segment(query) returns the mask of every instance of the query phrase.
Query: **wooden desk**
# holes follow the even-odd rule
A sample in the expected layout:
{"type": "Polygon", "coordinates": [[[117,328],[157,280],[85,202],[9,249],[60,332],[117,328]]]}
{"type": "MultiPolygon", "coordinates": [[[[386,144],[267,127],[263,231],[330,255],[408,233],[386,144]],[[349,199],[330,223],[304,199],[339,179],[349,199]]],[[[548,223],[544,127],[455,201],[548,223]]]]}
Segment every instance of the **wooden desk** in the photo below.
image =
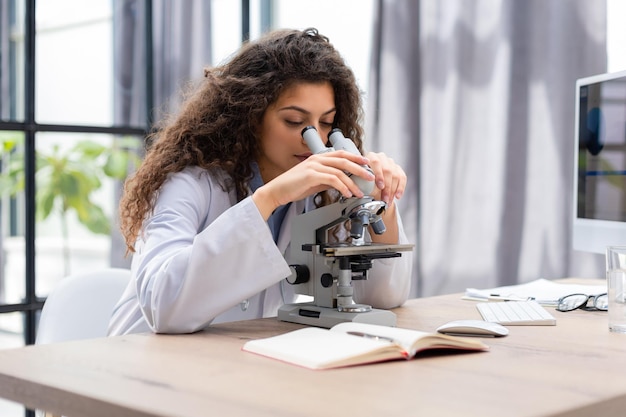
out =
{"type": "MultiPolygon", "coordinates": [[[[146,334],[27,347],[0,351],[0,396],[23,403],[30,408],[40,408],[70,416],[247,416],[445,416],[623,416],[626,408],[626,335],[608,333],[606,313],[579,311],[555,313],[557,326],[513,326],[508,337],[484,340],[492,347],[489,352],[421,356],[417,359],[325,371],[312,371],[240,351],[245,340],[281,333],[301,326],[268,319],[217,325],[199,334],[174,336],[146,334]]],[[[472,301],[463,301],[458,294],[413,300],[397,310],[399,326],[430,331],[452,319],[480,317],[472,301]]]]}

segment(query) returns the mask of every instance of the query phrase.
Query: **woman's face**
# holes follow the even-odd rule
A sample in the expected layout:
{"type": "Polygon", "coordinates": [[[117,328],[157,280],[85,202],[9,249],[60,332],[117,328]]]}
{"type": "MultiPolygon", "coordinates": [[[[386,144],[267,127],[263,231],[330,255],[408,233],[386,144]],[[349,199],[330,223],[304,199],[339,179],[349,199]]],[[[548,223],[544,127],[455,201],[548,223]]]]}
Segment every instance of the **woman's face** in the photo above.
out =
{"type": "Polygon", "coordinates": [[[333,88],[329,82],[322,83],[297,83],[283,91],[276,101],[267,108],[263,118],[260,133],[260,141],[261,153],[258,164],[264,184],[306,159],[311,153],[300,134],[303,128],[310,125],[315,127],[325,144],[328,140],[328,135],[333,125],[334,119],[336,113],[333,88]]]}

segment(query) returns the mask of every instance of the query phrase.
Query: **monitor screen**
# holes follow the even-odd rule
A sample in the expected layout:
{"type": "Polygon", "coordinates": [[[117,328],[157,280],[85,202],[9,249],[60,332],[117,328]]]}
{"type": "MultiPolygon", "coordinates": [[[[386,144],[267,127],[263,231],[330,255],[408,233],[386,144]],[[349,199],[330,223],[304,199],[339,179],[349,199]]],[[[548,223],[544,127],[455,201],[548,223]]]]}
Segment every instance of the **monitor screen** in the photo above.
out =
{"type": "Polygon", "coordinates": [[[576,80],[576,98],[574,200],[573,246],[575,250],[604,254],[607,245],[626,245],[626,71],[618,73],[603,74],[576,80]]]}

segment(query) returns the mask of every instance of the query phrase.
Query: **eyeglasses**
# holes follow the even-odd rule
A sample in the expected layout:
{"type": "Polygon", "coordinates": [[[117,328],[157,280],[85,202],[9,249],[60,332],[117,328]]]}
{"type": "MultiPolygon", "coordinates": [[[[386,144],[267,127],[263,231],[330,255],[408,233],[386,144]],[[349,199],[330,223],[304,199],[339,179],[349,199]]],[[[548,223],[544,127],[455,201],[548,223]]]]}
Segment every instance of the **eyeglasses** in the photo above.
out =
{"type": "Polygon", "coordinates": [[[565,296],[559,299],[556,309],[557,311],[566,312],[581,308],[582,310],[591,311],[597,310],[604,311],[608,311],[608,296],[606,292],[602,294],[595,295],[577,294],[573,294],[565,296]]]}

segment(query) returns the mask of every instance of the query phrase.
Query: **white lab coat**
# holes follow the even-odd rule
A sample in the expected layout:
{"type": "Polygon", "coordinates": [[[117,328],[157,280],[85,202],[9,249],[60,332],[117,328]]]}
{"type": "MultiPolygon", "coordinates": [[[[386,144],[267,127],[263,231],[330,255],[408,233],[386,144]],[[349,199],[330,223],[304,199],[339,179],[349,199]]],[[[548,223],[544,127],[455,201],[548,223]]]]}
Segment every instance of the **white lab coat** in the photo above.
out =
{"type": "MultiPolygon", "coordinates": [[[[191,167],[171,175],[161,188],[152,216],[144,224],[143,231],[136,245],[131,267],[132,279],[114,310],[109,327],[109,335],[116,335],[150,331],[160,333],[187,333],[199,330],[212,323],[275,316],[280,305],[295,301],[294,289],[283,279],[290,275],[290,269],[283,255],[288,252],[291,222],[294,216],[311,205],[311,198],[291,204],[286,215],[276,245],[269,228],[250,196],[237,203],[235,193],[222,190],[215,176],[198,167],[191,167]]],[[[368,275],[368,280],[355,282],[355,300],[379,308],[392,308],[400,305],[407,299],[410,286],[411,252],[404,252],[400,258],[373,260],[374,264],[368,275]]],[[[408,243],[398,215],[400,231],[400,243],[408,243]]]]}

